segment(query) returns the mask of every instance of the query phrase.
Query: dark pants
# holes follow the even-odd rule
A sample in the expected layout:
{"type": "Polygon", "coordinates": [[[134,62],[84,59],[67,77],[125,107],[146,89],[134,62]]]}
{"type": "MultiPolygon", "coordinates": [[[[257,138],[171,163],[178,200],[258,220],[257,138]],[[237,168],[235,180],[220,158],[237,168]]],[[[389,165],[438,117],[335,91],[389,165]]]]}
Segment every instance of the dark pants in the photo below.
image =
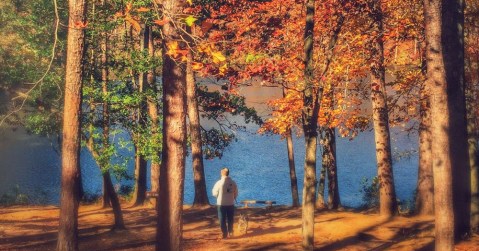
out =
{"type": "Polygon", "coordinates": [[[233,234],[234,213],[234,205],[230,205],[232,206],[219,206],[217,207],[218,211],[218,215],[223,236],[223,238],[227,238],[228,233],[233,234]]]}

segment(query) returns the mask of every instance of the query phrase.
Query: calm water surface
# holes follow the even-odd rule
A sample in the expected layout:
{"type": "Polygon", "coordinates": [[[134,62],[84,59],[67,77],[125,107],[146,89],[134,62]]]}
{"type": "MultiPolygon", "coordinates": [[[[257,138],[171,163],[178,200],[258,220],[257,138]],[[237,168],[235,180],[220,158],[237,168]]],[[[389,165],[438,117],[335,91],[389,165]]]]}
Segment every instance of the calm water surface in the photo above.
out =
{"type": "MultiPolygon", "coordinates": [[[[285,141],[276,136],[264,136],[241,132],[237,134],[238,141],[233,143],[225,153],[223,159],[205,160],[205,167],[208,192],[219,177],[219,170],[224,166],[228,166],[231,170],[231,176],[239,184],[239,200],[247,199],[274,200],[279,204],[291,204],[289,173],[285,141]]],[[[14,187],[18,186],[21,192],[29,194],[36,201],[57,204],[59,199],[60,179],[60,159],[52,144],[46,139],[26,134],[20,130],[3,132],[0,136],[0,194],[10,193],[14,187]]],[[[355,207],[361,205],[361,179],[374,177],[376,173],[374,139],[373,133],[369,131],[361,134],[353,140],[338,137],[337,144],[338,170],[341,201],[343,205],[355,207]]],[[[399,199],[404,200],[412,199],[417,179],[417,170],[418,160],[417,154],[394,161],[394,170],[396,190],[399,199]]],[[[94,194],[101,194],[101,174],[88,152],[84,148],[81,153],[81,163],[84,187],[86,192],[94,194]]],[[[417,138],[413,136],[408,136],[403,133],[393,133],[393,154],[417,148],[417,138]]],[[[304,139],[294,137],[296,167],[300,192],[302,188],[304,153],[304,139]]],[[[189,155],[186,166],[185,193],[185,203],[192,203],[194,194],[191,159],[189,155]]],[[[129,172],[133,177],[133,165],[129,167],[129,172]]],[[[214,198],[210,194],[210,202],[214,203],[214,198]]],[[[132,184],[132,181],[123,181],[124,184],[132,184]]]]}

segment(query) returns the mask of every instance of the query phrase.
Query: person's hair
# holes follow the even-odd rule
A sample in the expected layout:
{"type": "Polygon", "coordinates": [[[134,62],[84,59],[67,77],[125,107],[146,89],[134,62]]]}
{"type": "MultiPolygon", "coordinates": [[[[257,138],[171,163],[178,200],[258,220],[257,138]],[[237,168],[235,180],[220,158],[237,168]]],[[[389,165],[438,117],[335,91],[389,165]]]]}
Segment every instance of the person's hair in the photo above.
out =
{"type": "Polygon", "coordinates": [[[225,176],[229,176],[229,169],[227,167],[223,167],[225,168],[222,168],[221,173],[225,175],[225,176]]]}

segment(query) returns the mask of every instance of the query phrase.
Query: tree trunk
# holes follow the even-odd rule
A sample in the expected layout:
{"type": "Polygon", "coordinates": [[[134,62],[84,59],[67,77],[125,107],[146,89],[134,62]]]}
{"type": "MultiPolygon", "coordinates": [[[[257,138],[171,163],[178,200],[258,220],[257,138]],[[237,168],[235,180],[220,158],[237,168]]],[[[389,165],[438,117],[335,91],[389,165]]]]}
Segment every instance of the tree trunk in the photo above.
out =
{"type": "Polygon", "coordinates": [[[317,122],[322,91],[323,90],[314,85],[313,78],[314,67],[313,62],[314,26],[315,0],[308,0],[306,3],[306,18],[304,38],[304,71],[305,89],[303,92],[303,99],[304,107],[302,111],[302,121],[305,140],[305,153],[304,176],[304,180],[302,202],[302,244],[303,250],[314,250],[314,226],[315,204],[316,172],[316,161],[317,139],[318,134],[317,129],[317,122]]]}
{"type": "Polygon", "coordinates": [[[322,209],[326,208],[324,195],[325,191],[325,184],[326,178],[327,166],[325,162],[324,155],[324,151],[323,153],[322,164],[321,166],[319,179],[318,184],[318,188],[316,202],[316,208],[318,209],[322,209]]]}
{"type": "MultiPolygon", "coordinates": [[[[180,41],[180,31],[176,30],[173,24],[174,20],[163,26],[163,76],[163,137],[162,160],[160,172],[160,187],[158,204],[157,209],[158,220],[157,225],[157,235],[156,250],[182,250],[182,225],[183,200],[185,167],[186,143],[186,79],[185,66],[177,62],[166,53],[168,49],[167,45],[173,41],[180,41]]],[[[183,12],[181,7],[185,5],[185,1],[164,0],[163,5],[165,12],[170,13],[174,17],[183,12]]]]}
{"type": "Polygon", "coordinates": [[[76,28],[75,25],[79,23],[84,23],[86,18],[86,2],[83,0],[71,0],[69,3],[69,16],[67,46],[67,59],[66,64],[65,91],[62,139],[62,169],[59,222],[59,231],[56,249],[63,251],[78,250],[78,214],[80,181],[79,179],[81,170],[79,160],[80,154],[81,106],[83,68],[82,65],[82,57],[84,53],[84,46],[85,30],[81,28],[76,28]]]}
{"type": "Polygon", "coordinates": [[[102,198],[102,208],[109,208],[111,205],[111,200],[108,192],[107,191],[107,184],[106,186],[107,181],[106,181],[104,176],[102,176],[103,178],[102,177],[103,184],[102,189],[103,193],[102,198]]]}
{"type": "Polygon", "coordinates": [[[465,203],[470,196],[466,191],[465,185],[469,184],[469,172],[466,135],[464,89],[464,73],[463,32],[463,4],[461,0],[456,1],[424,0],[426,42],[427,76],[426,84],[431,92],[431,120],[435,122],[431,124],[431,129],[434,183],[435,235],[436,242],[435,246],[436,250],[454,250],[454,237],[459,238],[466,229],[465,218],[469,225],[469,209],[469,203],[465,203]]]}
{"type": "Polygon", "coordinates": [[[473,103],[474,97],[472,97],[472,90],[467,92],[467,120],[468,142],[469,164],[470,169],[471,185],[471,198],[470,213],[471,217],[470,222],[470,227],[473,232],[478,232],[479,228],[479,178],[478,147],[478,139],[476,123],[476,118],[474,112],[475,107],[473,103]]]}
{"type": "MultiPolygon", "coordinates": [[[[142,137],[141,133],[138,133],[136,142],[135,161],[135,189],[133,197],[133,205],[136,206],[143,205],[145,201],[146,197],[146,192],[147,188],[146,184],[147,176],[147,161],[144,156],[139,149],[144,146],[144,137],[142,137]]],[[[138,109],[138,122],[137,126],[141,128],[145,128],[146,122],[146,114],[147,104],[145,98],[142,97],[138,109]]],[[[146,25],[142,25],[141,33],[140,46],[141,50],[148,50],[149,44],[149,29],[146,25]]],[[[139,74],[138,89],[139,93],[143,94],[146,88],[147,80],[147,73],[142,72],[139,74]]]]}
{"type": "Polygon", "coordinates": [[[137,206],[141,205],[145,202],[146,196],[146,176],[147,162],[145,158],[139,153],[138,148],[139,147],[136,147],[135,156],[135,187],[133,196],[132,200],[133,202],[133,206],[137,206]]]}
{"type": "MultiPolygon", "coordinates": [[[[186,86],[188,114],[189,121],[192,153],[193,162],[192,162],[194,178],[194,183],[195,193],[193,205],[195,207],[208,206],[209,202],[207,194],[203,160],[202,144],[200,122],[196,92],[196,87],[195,78],[192,66],[193,56],[190,48],[189,50],[187,59],[186,80],[186,86]]],[[[191,28],[188,27],[186,31],[191,32],[191,28]]]]}
{"type": "MultiPolygon", "coordinates": [[[[114,230],[121,229],[125,229],[122,212],[119,200],[114,188],[111,178],[109,169],[103,171],[103,179],[105,192],[106,196],[106,201],[104,196],[103,206],[105,206],[105,202],[110,203],[113,209],[115,223],[113,228],[114,230]]],[[[108,36],[106,32],[103,35],[103,40],[101,45],[102,53],[101,62],[102,66],[102,90],[103,96],[105,99],[108,95],[108,84],[109,80],[108,61],[108,36]]],[[[102,113],[103,119],[103,149],[105,150],[109,148],[110,144],[109,134],[110,130],[110,111],[107,99],[103,101],[102,113]]],[[[110,159],[108,159],[106,163],[101,163],[100,169],[102,169],[102,166],[110,166],[110,159]]],[[[105,0],[103,0],[101,4],[105,5],[105,0]]]]}
{"type": "Polygon", "coordinates": [[[113,230],[120,230],[125,229],[125,228],[122,211],[118,196],[114,189],[114,188],[109,171],[103,174],[103,179],[106,185],[107,192],[110,198],[111,204],[113,209],[114,217],[114,225],[112,229],[113,230]]]}
{"type": "MultiPolygon", "coordinates": [[[[101,56],[101,60],[102,90],[103,96],[107,98],[108,92],[108,39],[107,34],[108,33],[104,32],[101,44],[101,48],[102,52],[101,56]]],[[[102,112],[103,118],[103,137],[104,149],[109,145],[109,127],[110,123],[109,118],[109,110],[108,103],[105,99],[103,102],[103,108],[102,112]]],[[[111,183],[110,173],[108,172],[103,174],[103,203],[102,207],[105,208],[110,206],[111,199],[110,195],[107,191],[108,187],[107,183],[109,178],[111,183]]],[[[103,0],[101,5],[105,6],[105,0],[103,0]]]]}
{"type": "Polygon", "coordinates": [[[390,217],[397,213],[397,204],[394,183],[392,163],[388,111],[385,84],[384,48],[383,41],[384,37],[383,20],[381,1],[372,1],[370,4],[372,22],[371,29],[373,34],[378,34],[373,39],[370,46],[371,64],[371,95],[376,151],[378,174],[380,190],[380,216],[390,217]]]}
{"type": "Polygon", "coordinates": [[[328,209],[337,209],[340,204],[339,190],[337,174],[336,148],[335,133],[335,128],[324,127],[324,133],[323,158],[323,164],[326,158],[326,165],[328,181],[328,209]]]}
{"type": "Polygon", "coordinates": [[[286,136],[287,144],[288,156],[289,170],[291,186],[292,200],[292,206],[295,207],[299,207],[300,205],[299,200],[298,189],[296,172],[295,167],[294,153],[291,128],[287,132],[286,136]]]}
{"type": "Polygon", "coordinates": [[[433,172],[431,148],[432,141],[431,134],[430,96],[426,86],[422,86],[421,90],[420,113],[419,138],[419,163],[417,187],[416,204],[416,212],[420,215],[434,215],[434,189],[433,172]]]}
{"type": "MultiPolygon", "coordinates": [[[[158,122],[159,124],[158,113],[158,89],[156,85],[155,74],[154,69],[151,69],[147,75],[147,85],[150,92],[154,94],[154,97],[148,97],[147,101],[148,113],[151,121],[151,125],[150,125],[153,143],[154,146],[159,150],[161,142],[160,141],[159,129],[158,122]]],[[[160,158],[159,151],[158,151],[154,151],[155,156],[152,158],[150,167],[151,171],[151,175],[150,179],[151,185],[151,191],[157,193],[159,190],[159,184],[160,158]]],[[[152,27],[146,26],[149,35],[148,38],[148,51],[150,57],[154,57],[154,43],[153,36],[152,27]]]]}

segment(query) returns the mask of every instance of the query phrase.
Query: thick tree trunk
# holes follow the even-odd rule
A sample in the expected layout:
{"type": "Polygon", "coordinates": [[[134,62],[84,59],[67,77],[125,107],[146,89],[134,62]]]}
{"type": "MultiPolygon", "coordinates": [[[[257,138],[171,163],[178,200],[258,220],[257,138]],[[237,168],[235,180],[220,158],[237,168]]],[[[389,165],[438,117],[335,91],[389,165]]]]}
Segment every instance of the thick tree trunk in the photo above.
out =
{"type": "Polygon", "coordinates": [[[79,23],[84,23],[86,18],[86,2],[83,0],[71,0],[69,3],[69,19],[68,26],[67,51],[64,109],[63,118],[62,145],[62,169],[59,222],[59,231],[57,245],[56,249],[63,251],[78,250],[78,214],[80,181],[80,144],[82,83],[83,72],[82,61],[82,57],[84,53],[84,41],[85,33],[84,29],[74,27],[79,23]]]}
{"type": "Polygon", "coordinates": [[[431,125],[430,102],[430,96],[427,88],[424,85],[421,89],[420,118],[421,119],[419,127],[419,163],[417,187],[416,204],[416,212],[420,215],[434,215],[434,193],[433,170],[431,148],[432,141],[431,134],[431,125]]]}
{"type": "MultiPolygon", "coordinates": [[[[148,113],[151,121],[151,125],[150,125],[153,143],[156,148],[160,149],[160,136],[159,127],[158,122],[159,124],[158,99],[157,101],[158,93],[158,89],[156,85],[155,75],[154,68],[147,72],[147,87],[154,96],[155,97],[148,97],[147,101],[148,113]]],[[[150,167],[151,171],[150,176],[151,187],[151,191],[157,193],[159,190],[159,184],[160,158],[160,152],[156,151],[152,154],[156,154],[152,158],[150,167]]],[[[144,29],[147,29],[149,34],[148,38],[148,48],[149,56],[152,57],[154,56],[154,43],[153,36],[152,27],[148,26],[144,29]]]]}
{"type": "Polygon", "coordinates": [[[466,135],[464,88],[464,65],[463,42],[463,1],[424,0],[426,42],[427,76],[426,84],[431,92],[431,120],[435,122],[431,124],[431,129],[434,183],[434,197],[436,250],[454,250],[454,237],[460,238],[467,228],[469,221],[469,205],[470,194],[466,191],[469,184],[469,172],[466,135]]]}
{"type": "MultiPolygon", "coordinates": [[[[147,187],[146,183],[147,179],[147,161],[145,157],[138,148],[142,147],[144,144],[144,137],[138,133],[136,145],[135,158],[135,189],[133,197],[133,205],[138,206],[144,204],[146,197],[146,193],[147,187]]],[[[138,111],[138,122],[137,127],[144,128],[146,124],[147,102],[143,97],[139,104],[138,111]]],[[[141,33],[140,46],[141,50],[148,50],[149,44],[149,29],[146,25],[142,25],[141,33]]],[[[143,72],[139,73],[138,90],[139,93],[143,93],[147,87],[147,73],[143,72]]]]}
{"type": "MultiPolygon", "coordinates": [[[[157,209],[158,220],[157,225],[157,235],[156,250],[182,250],[182,228],[183,224],[182,219],[185,166],[186,144],[186,77],[185,66],[179,62],[175,62],[166,52],[168,43],[180,40],[180,33],[170,22],[163,26],[163,88],[163,137],[162,160],[160,172],[160,187],[158,204],[157,209]]],[[[185,4],[185,1],[164,0],[163,5],[165,12],[175,16],[182,12],[182,8],[185,4]]]]}
{"type": "Polygon", "coordinates": [[[306,18],[304,40],[304,64],[305,68],[304,72],[305,86],[303,93],[303,97],[304,107],[302,111],[302,121],[305,140],[305,149],[304,180],[302,200],[302,244],[303,250],[314,250],[314,226],[315,204],[316,172],[316,162],[317,140],[318,133],[317,130],[317,122],[319,111],[320,102],[322,94],[322,90],[314,85],[313,78],[313,74],[314,68],[313,64],[314,24],[315,0],[308,0],[306,3],[306,18]]]}
{"type": "Polygon", "coordinates": [[[476,117],[474,113],[476,107],[474,103],[474,99],[473,95],[472,90],[467,90],[466,94],[467,96],[466,102],[467,106],[467,121],[468,143],[469,162],[470,174],[471,203],[470,206],[470,227],[473,232],[479,232],[479,181],[478,144],[478,139],[476,121],[476,117]]]}
{"type": "Polygon", "coordinates": [[[317,209],[323,209],[326,207],[324,195],[325,191],[326,174],[327,170],[327,166],[325,162],[324,155],[324,151],[323,153],[322,164],[321,166],[319,178],[318,183],[318,188],[316,201],[316,205],[315,205],[317,209]]]}
{"type": "Polygon", "coordinates": [[[193,205],[195,207],[207,206],[209,203],[207,193],[204,169],[203,160],[202,142],[201,135],[200,120],[198,108],[198,104],[196,94],[196,87],[195,78],[192,66],[193,56],[190,48],[187,58],[186,81],[187,86],[186,88],[188,113],[192,153],[193,162],[192,162],[194,181],[194,185],[195,193],[193,205]]]}
{"type": "Polygon", "coordinates": [[[383,20],[381,1],[372,1],[370,6],[372,22],[371,29],[373,34],[377,34],[373,39],[370,46],[371,64],[371,95],[376,151],[377,165],[380,190],[380,216],[390,217],[397,213],[397,204],[394,183],[392,163],[388,111],[385,85],[384,48],[383,41],[384,37],[383,20]]]}
{"type": "Polygon", "coordinates": [[[338,183],[337,172],[336,149],[335,133],[335,129],[326,127],[324,130],[324,136],[323,141],[324,139],[323,152],[323,164],[326,158],[327,175],[328,179],[328,209],[337,209],[340,205],[339,188],[338,183]]]}
{"type": "Polygon", "coordinates": [[[294,207],[298,207],[300,206],[299,199],[299,195],[297,181],[296,171],[295,166],[294,153],[291,128],[289,129],[286,135],[287,145],[288,156],[289,170],[291,186],[292,202],[292,206],[294,207]]]}

